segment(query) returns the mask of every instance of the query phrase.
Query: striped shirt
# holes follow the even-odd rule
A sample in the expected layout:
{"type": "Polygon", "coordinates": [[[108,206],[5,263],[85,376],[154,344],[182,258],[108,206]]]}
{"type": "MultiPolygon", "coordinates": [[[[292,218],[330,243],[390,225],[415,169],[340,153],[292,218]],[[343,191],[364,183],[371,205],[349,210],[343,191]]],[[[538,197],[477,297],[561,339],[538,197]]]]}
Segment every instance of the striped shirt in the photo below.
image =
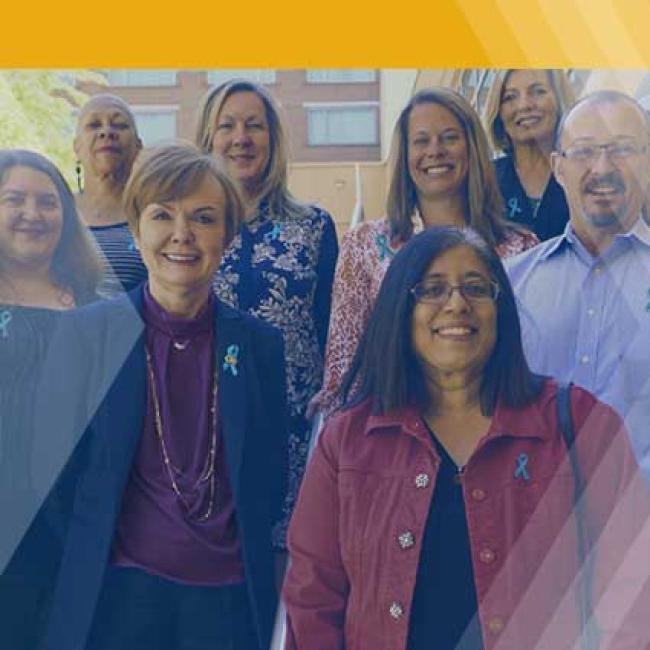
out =
{"type": "Polygon", "coordinates": [[[105,268],[103,277],[97,292],[103,297],[111,297],[132,289],[147,279],[147,271],[135,246],[134,241],[126,221],[105,226],[90,226],[89,228],[100,248],[103,255],[105,268]]]}

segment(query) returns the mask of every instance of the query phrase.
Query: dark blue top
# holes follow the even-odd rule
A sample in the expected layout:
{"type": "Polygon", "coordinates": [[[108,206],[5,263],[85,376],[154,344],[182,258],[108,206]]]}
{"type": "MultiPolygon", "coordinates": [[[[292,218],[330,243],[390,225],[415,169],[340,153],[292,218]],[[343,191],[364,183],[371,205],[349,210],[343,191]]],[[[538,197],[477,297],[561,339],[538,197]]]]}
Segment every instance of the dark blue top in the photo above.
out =
{"type": "Polygon", "coordinates": [[[277,547],[283,547],[287,527],[305,467],[312,425],[304,416],[309,401],[320,388],[322,382],[324,350],[329,323],[333,277],[338,253],[338,246],[334,222],[326,211],[316,206],[305,206],[303,215],[297,216],[273,214],[267,201],[262,201],[255,216],[245,223],[224,256],[214,286],[219,298],[230,305],[266,321],[281,331],[284,339],[287,386],[287,403],[290,415],[288,492],[282,520],[276,528],[274,540],[277,547]]]}
{"type": "Polygon", "coordinates": [[[569,211],[564,192],[552,173],[542,197],[527,197],[516,170],[511,156],[504,156],[494,161],[499,187],[505,204],[505,215],[508,219],[523,225],[532,231],[543,241],[561,234],[569,218],[569,211]]]}
{"type": "Polygon", "coordinates": [[[481,650],[482,644],[477,608],[477,600],[462,487],[457,478],[459,471],[456,465],[445,449],[432,433],[432,437],[441,460],[424,534],[409,625],[408,650],[429,650],[434,647],[438,650],[481,650]]]}

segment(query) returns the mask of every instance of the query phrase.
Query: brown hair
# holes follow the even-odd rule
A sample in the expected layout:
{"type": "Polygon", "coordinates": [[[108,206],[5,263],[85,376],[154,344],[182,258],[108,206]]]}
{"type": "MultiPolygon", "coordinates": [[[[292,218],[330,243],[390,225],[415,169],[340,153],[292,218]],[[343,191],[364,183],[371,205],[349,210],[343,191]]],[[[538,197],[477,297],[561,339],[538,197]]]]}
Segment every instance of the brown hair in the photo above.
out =
{"type": "Polygon", "coordinates": [[[415,94],[400,113],[394,131],[392,148],[394,158],[387,201],[387,217],[391,227],[392,236],[403,241],[409,240],[413,232],[412,218],[417,206],[416,188],[408,169],[408,125],[411,112],[416,105],[431,103],[440,105],[447,109],[458,119],[465,136],[468,152],[468,174],[464,185],[466,224],[474,229],[492,246],[499,244],[505,236],[506,227],[503,215],[503,205],[485,134],[477,114],[467,101],[459,94],[446,88],[436,87],[421,90],[415,94]]]}
{"type": "MultiPolygon", "coordinates": [[[[506,132],[500,116],[501,100],[504,88],[509,76],[515,69],[507,69],[497,71],[489,91],[484,111],[484,124],[494,151],[510,152],[512,148],[512,143],[506,132]]],[[[558,109],[558,118],[555,126],[556,130],[561,117],[573,104],[575,100],[574,93],[567,76],[563,70],[555,69],[548,69],[547,73],[549,84],[554,94],[558,109]]]]}
{"type": "Polygon", "coordinates": [[[195,137],[195,144],[204,153],[209,154],[213,153],[213,140],[218,116],[225,102],[231,95],[241,92],[251,92],[258,96],[264,107],[269,130],[269,157],[257,195],[268,200],[272,213],[279,216],[303,217],[308,208],[293,197],[288,188],[288,150],[284,127],[279,107],[269,92],[262,86],[250,81],[241,79],[233,79],[211,89],[204,95],[199,108],[195,137]]]}
{"type": "Polygon", "coordinates": [[[238,231],[243,217],[243,205],[236,187],[213,157],[202,153],[189,143],[176,143],[145,149],[138,157],[124,191],[123,200],[124,209],[129,226],[133,233],[137,235],[139,231],[139,222],[142,210],[152,203],[178,200],[190,195],[208,175],[214,177],[223,189],[226,199],[226,246],[230,243],[238,231]]]}
{"type": "Polygon", "coordinates": [[[47,175],[56,188],[62,208],[62,228],[59,241],[53,253],[50,265],[50,278],[58,287],[71,290],[77,304],[83,304],[96,298],[96,289],[102,274],[102,266],[98,251],[91,234],[81,221],[77,212],[73,195],[66,181],[56,166],[45,157],[33,151],[16,149],[12,150],[0,150],[0,186],[4,183],[10,170],[16,167],[26,167],[47,175]]]}

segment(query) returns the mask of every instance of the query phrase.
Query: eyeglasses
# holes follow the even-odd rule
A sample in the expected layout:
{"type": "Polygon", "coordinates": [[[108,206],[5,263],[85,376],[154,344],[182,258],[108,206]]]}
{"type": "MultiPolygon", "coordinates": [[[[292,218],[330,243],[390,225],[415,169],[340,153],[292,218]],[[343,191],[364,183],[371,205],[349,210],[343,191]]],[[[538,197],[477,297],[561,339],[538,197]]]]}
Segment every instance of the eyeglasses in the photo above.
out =
{"type": "Polygon", "coordinates": [[[424,282],[419,283],[410,289],[410,293],[414,296],[416,301],[427,304],[444,305],[451,297],[454,291],[458,290],[461,296],[469,303],[477,303],[494,302],[497,300],[500,290],[498,283],[490,280],[482,280],[468,282],[457,285],[452,285],[446,281],[424,282]]]}
{"type": "Polygon", "coordinates": [[[645,145],[639,145],[633,142],[612,142],[610,143],[595,145],[579,145],[571,147],[563,151],[559,151],[559,154],[568,160],[585,163],[586,162],[593,162],[598,159],[601,151],[605,153],[612,161],[620,161],[628,159],[646,152],[648,147],[645,145]]]}

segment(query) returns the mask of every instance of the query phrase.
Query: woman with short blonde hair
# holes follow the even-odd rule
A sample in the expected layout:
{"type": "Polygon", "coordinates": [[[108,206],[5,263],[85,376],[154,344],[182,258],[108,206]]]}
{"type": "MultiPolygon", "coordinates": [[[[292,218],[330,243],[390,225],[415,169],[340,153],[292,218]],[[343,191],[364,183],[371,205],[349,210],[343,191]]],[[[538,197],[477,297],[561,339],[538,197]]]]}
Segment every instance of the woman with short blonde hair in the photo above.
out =
{"type": "MultiPolygon", "coordinates": [[[[244,213],[235,185],[213,160],[192,146],[170,145],[143,152],[125,189],[126,212],[148,273],[148,281],[128,294],[75,312],[61,324],[43,373],[45,390],[40,401],[42,454],[63,468],[30,535],[18,551],[26,566],[44,566],[28,576],[46,595],[39,616],[46,639],[35,639],[31,647],[139,650],[145,646],[160,650],[232,648],[258,650],[269,647],[277,601],[271,533],[284,502],[286,451],[286,403],[282,340],[273,328],[220,302],[211,290],[214,275],[244,213]],[[57,530],[67,531],[57,544],[53,539],[57,530]]],[[[11,618],[24,628],[33,624],[13,602],[0,609],[2,647],[17,647],[3,636],[11,618]]]]}

